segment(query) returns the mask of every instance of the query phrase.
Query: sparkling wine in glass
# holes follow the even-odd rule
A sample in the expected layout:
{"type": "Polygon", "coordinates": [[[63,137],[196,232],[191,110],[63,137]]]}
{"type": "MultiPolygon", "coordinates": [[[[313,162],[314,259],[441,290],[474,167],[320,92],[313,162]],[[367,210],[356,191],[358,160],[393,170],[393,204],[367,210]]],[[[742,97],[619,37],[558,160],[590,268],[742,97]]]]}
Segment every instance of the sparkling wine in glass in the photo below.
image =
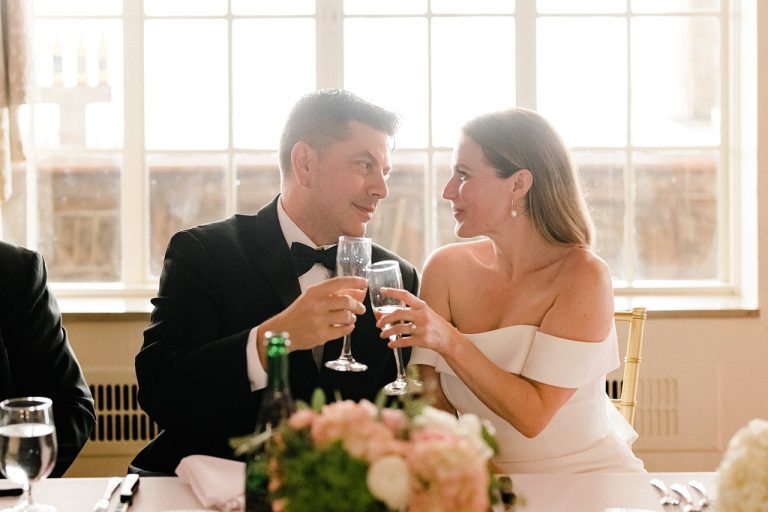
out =
{"type": "Polygon", "coordinates": [[[32,483],[46,478],[54,468],[57,451],[57,446],[51,399],[42,397],[24,397],[8,399],[0,402],[0,471],[10,480],[22,486],[23,494],[19,504],[0,512],[56,512],[56,507],[34,503],[31,491],[32,483]]]}
{"type": "MultiPolygon", "coordinates": [[[[399,263],[393,260],[385,260],[370,265],[368,269],[368,277],[369,291],[374,314],[378,320],[384,315],[405,307],[402,301],[390,297],[386,297],[381,294],[381,288],[403,289],[403,286],[399,263]]],[[[386,395],[397,396],[405,394],[407,389],[407,383],[401,347],[395,347],[394,352],[397,372],[396,379],[384,387],[386,395]]],[[[391,336],[389,341],[395,341],[399,336],[391,336]]]]}
{"type": "MultiPolygon", "coordinates": [[[[340,236],[338,244],[336,270],[337,276],[351,276],[366,277],[366,272],[371,260],[371,239],[363,237],[340,236]]],[[[367,370],[367,366],[355,360],[351,352],[351,335],[345,335],[343,341],[342,352],[338,359],[326,362],[325,366],[333,370],[359,372],[367,370]]]]}

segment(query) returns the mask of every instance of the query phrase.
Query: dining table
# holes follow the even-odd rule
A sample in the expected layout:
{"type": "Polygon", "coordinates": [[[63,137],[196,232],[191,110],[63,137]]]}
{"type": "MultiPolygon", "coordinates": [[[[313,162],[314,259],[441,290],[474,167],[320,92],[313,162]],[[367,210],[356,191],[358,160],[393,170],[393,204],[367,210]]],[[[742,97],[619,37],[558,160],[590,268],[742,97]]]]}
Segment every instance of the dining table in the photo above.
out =
{"type": "MultiPolygon", "coordinates": [[[[682,506],[661,505],[660,494],[649,482],[653,479],[660,479],[668,487],[675,483],[685,485],[694,479],[703,483],[710,498],[714,500],[716,493],[715,472],[670,472],[664,473],[630,474],[520,474],[510,475],[514,493],[519,497],[514,512],[621,512],[654,511],[665,512],[684,511],[682,506]]],[[[36,502],[54,505],[59,512],[90,512],[103,493],[109,478],[69,478],[49,479],[33,484],[33,497],[36,502]]],[[[170,512],[216,510],[205,508],[195,496],[189,485],[174,477],[142,477],[130,509],[133,512],[170,512]]],[[[0,509],[12,506],[18,501],[19,497],[1,497],[0,509]]],[[[109,512],[115,511],[119,504],[119,496],[115,493],[108,508],[109,512]]],[[[0,479],[0,489],[14,487],[14,483],[0,479]]],[[[715,507],[708,506],[706,512],[715,512],[715,507]]]]}

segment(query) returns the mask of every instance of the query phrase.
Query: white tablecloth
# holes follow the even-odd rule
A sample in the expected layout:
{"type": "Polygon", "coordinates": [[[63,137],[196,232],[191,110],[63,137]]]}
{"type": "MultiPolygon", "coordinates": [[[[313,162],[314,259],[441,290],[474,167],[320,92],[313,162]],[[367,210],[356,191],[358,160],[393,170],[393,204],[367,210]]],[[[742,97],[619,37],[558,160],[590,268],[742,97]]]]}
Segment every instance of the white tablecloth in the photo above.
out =
{"type": "MultiPolygon", "coordinates": [[[[669,485],[673,483],[685,484],[693,478],[702,481],[714,496],[714,473],[653,473],[648,475],[628,474],[537,475],[512,475],[514,491],[526,500],[526,505],[518,508],[518,512],[600,512],[610,507],[635,508],[664,512],[658,501],[658,494],[648,483],[651,478],[660,478],[669,485]]],[[[106,486],[108,478],[66,478],[45,480],[34,487],[34,497],[36,501],[55,505],[59,512],[86,512],[91,510],[106,486]]],[[[148,512],[204,510],[192,493],[190,488],[175,478],[142,478],[131,512],[148,512]]],[[[0,508],[12,506],[18,498],[0,498],[0,508]]],[[[0,487],[12,487],[12,482],[0,480],[0,487]]],[[[115,494],[110,511],[114,509],[119,497],[115,494]]]]}
{"type": "MultiPolygon", "coordinates": [[[[33,501],[57,506],[58,512],[89,512],[104,492],[108,478],[63,478],[59,479],[48,479],[33,486],[33,501]]],[[[141,480],[130,511],[135,512],[159,512],[169,510],[205,510],[191,492],[190,487],[174,477],[145,477],[141,480]]],[[[0,509],[13,505],[19,498],[0,498],[0,509]]],[[[112,512],[119,501],[118,492],[114,494],[109,511],[112,512]]],[[[9,487],[14,485],[8,481],[0,480],[0,487],[9,487]]]]}
{"type": "MultiPolygon", "coordinates": [[[[715,473],[653,473],[645,475],[639,474],[585,474],[563,475],[512,475],[514,491],[528,502],[526,506],[517,508],[518,512],[600,512],[608,508],[627,508],[645,509],[653,511],[664,511],[659,502],[659,493],[648,483],[651,479],[658,478],[664,481],[668,487],[674,483],[686,484],[693,479],[703,482],[708,489],[710,498],[715,498],[715,473]]],[[[714,512],[713,508],[707,508],[708,512],[714,512]]]]}

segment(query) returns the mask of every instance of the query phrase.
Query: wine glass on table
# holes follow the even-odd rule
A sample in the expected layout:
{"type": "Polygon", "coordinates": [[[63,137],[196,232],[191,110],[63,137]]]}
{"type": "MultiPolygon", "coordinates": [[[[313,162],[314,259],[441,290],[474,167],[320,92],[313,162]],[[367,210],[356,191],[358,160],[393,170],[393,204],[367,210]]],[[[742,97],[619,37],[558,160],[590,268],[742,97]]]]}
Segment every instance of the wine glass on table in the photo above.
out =
{"type": "MultiPolygon", "coordinates": [[[[366,277],[366,270],[371,260],[371,239],[363,237],[340,236],[337,249],[336,276],[351,276],[366,277]]],[[[326,362],[325,366],[333,370],[359,372],[367,370],[367,365],[357,362],[351,354],[351,335],[347,334],[343,339],[342,352],[338,359],[326,362]]]]}
{"type": "Polygon", "coordinates": [[[56,507],[34,503],[31,491],[32,483],[46,478],[54,468],[57,451],[57,446],[51,399],[43,397],[23,397],[8,399],[0,402],[0,471],[10,480],[22,486],[23,494],[20,502],[15,506],[0,512],[56,512],[56,507]]]}
{"type": "MultiPolygon", "coordinates": [[[[403,285],[399,262],[392,260],[385,260],[370,265],[368,271],[368,280],[371,303],[375,317],[379,320],[383,315],[391,313],[398,309],[402,309],[406,306],[399,299],[383,296],[381,292],[382,288],[402,289],[403,285]]],[[[394,352],[397,372],[396,379],[384,387],[385,394],[393,396],[405,395],[407,388],[407,383],[401,347],[395,347],[394,352]]],[[[390,341],[395,341],[399,336],[390,336],[390,341]]]]}

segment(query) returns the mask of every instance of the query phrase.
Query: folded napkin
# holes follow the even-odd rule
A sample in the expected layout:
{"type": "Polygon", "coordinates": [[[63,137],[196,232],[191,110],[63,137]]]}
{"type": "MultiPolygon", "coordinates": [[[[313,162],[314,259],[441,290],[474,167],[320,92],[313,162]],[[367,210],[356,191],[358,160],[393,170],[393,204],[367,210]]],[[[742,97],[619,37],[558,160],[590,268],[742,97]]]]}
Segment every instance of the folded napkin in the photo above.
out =
{"type": "Polygon", "coordinates": [[[190,486],[197,499],[206,507],[214,507],[219,511],[235,512],[244,510],[245,463],[203,455],[191,455],[182,459],[176,469],[176,473],[180,480],[190,486]]]}

